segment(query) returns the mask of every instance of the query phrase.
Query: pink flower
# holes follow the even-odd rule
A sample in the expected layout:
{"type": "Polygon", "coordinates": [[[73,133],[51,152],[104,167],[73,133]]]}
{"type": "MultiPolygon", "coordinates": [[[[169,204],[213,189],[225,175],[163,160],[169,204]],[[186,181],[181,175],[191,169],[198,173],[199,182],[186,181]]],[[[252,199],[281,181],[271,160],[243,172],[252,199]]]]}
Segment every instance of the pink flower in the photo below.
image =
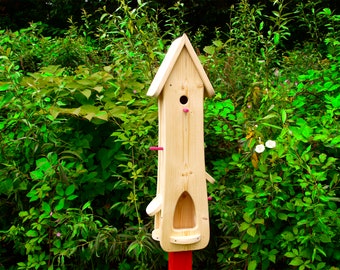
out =
{"type": "Polygon", "coordinates": [[[56,235],[57,237],[61,237],[61,233],[59,232],[57,232],[56,235]]]}

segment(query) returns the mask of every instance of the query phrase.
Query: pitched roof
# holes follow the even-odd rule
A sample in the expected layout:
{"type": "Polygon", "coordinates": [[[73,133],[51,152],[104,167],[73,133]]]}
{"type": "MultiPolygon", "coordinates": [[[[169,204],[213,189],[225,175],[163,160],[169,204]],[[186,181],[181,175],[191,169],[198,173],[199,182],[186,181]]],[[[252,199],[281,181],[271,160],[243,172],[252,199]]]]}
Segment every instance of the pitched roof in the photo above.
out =
{"type": "Polygon", "coordinates": [[[203,67],[199,59],[186,34],[183,34],[183,36],[177,39],[172,43],[151,84],[147,93],[148,96],[157,97],[161,92],[179,56],[185,46],[195,66],[203,82],[205,91],[205,95],[210,97],[210,96],[214,95],[214,90],[206,73],[205,72],[203,67]]]}

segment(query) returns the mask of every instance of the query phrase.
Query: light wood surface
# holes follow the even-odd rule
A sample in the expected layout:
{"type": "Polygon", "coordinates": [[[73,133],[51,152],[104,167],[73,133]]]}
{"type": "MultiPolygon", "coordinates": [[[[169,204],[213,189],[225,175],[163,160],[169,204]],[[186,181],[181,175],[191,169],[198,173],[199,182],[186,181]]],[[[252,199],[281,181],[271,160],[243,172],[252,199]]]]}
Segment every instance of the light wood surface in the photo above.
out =
{"type": "Polygon", "coordinates": [[[172,252],[202,249],[209,243],[209,219],[206,180],[214,183],[214,179],[205,171],[204,147],[203,106],[204,97],[213,95],[214,91],[193,48],[185,34],[172,44],[148,92],[148,96],[154,96],[158,98],[159,122],[159,141],[158,146],[163,148],[158,153],[158,168],[157,191],[156,197],[151,201],[147,208],[147,213],[155,218],[155,226],[152,237],[160,242],[162,249],[168,252],[172,252]]]}

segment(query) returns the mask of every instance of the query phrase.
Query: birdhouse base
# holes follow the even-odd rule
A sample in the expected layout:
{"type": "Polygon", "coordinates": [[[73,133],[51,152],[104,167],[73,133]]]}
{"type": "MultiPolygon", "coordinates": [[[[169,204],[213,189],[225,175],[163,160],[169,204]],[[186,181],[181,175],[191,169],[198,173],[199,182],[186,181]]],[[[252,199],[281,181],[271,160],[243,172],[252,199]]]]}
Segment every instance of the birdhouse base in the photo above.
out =
{"type": "Polygon", "coordinates": [[[199,242],[201,239],[201,235],[199,234],[194,234],[196,235],[182,236],[170,236],[170,242],[174,244],[179,244],[183,245],[188,244],[193,244],[199,242]]]}

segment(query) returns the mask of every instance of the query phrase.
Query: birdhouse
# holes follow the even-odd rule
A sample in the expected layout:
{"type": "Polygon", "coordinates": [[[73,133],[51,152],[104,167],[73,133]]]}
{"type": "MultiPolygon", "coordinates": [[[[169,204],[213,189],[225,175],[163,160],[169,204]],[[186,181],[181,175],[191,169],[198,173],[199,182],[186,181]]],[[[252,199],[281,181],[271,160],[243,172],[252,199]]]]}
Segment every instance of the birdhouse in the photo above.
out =
{"type": "Polygon", "coordinates": [[[208,244],[210,233],[206,180],[213,182],[213,178],[205,172],[204,141],[204,119],[203,104],[205,96],[209,97],[214,95],[214,90],[187,36],[185,34],[172,43],[146,95],[158,98],[159,138],[158,146],[150,148],[158,151],[158,168],[157,191],[156,197],[151,201],[146,210],[150,216],[155,216],[155,223],[152,235],[153,239],[160,241],[162,249],[168,252],[186,251],[202,249],[208,244]]]}

